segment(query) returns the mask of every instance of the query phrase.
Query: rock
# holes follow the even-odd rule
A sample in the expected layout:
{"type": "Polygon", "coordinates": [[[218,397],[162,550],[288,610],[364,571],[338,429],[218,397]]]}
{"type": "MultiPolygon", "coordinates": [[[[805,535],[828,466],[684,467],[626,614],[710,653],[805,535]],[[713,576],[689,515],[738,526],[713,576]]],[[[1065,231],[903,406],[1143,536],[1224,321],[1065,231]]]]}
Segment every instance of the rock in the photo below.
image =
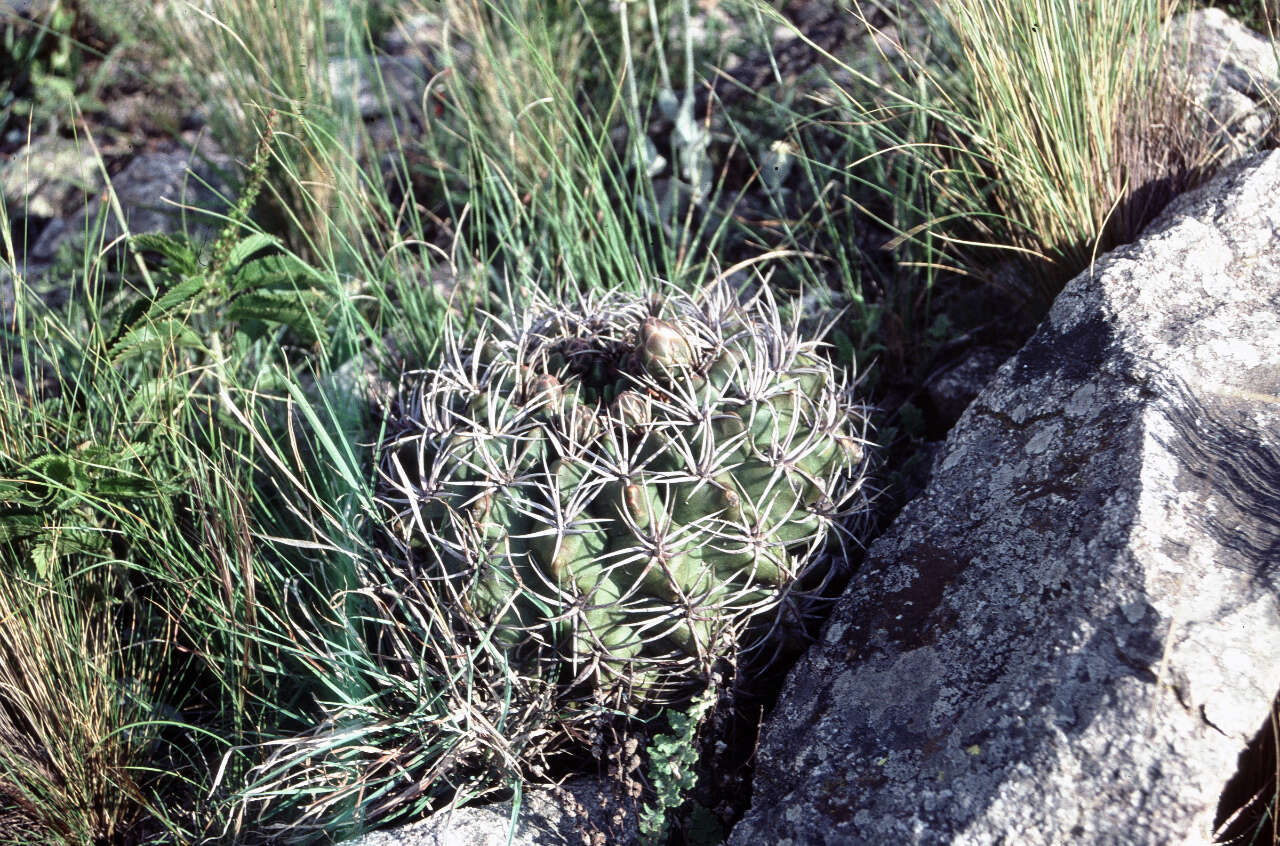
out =
{"type": "Polygon", "coordinates": [[[1176,66],[1185,62],[1188,75],[1188,92],[1203,109],[1210,133],[1216,134],[1222,150],[1221,164],[1230,163],[1256,148],[1270,130],[1276,118],[1275,109],[1280,92],[1280,65],[1271,42],[1217,8],[1205,8],[1183,15],[1175,21],[1171,29],[1172,56],[1176,66]]]}
{"type": "Polygon", "coordinates": [[[929,379],[925,386],[927,399],[933,417],[947,428],[958,419],[967,406],[976,398],[1008,356],[1008,352],[986,347],[977,347],[969,350],[953,365],[929,379]]]}
{"type": "Polygon", "coordinates": [[[91,146],[81,141],[54,136],[38,137],[7,159],[0,168],[0,184],[3,188],[4,201],[11,216],[46,219],[59,217],[71,211],[74,205],[81,205],[104,185],[103,175],[91,146]]]}
{"type": "Polygon", "coordinates": [[[0,0],[0,21],[12,16],[34,19],[45,14],[49,9],[51,0],[0,0]]]}
{"type": "Polygon", "coordinates": [[[875,541],[816,645],[792,672],[762,735],[751,809],[731,834],[730,843],[1111,844],[1205,843],[1211,839],[1220,797],[1246,745],[1267,723],[1280,672],[1280,204],[1280,151],[1247,159],[1201,188],[1174,201],[1136,243],[1119,248],[1068,284],[1042,325],[960,418],[925,495],[909,504],[886,535],[875,541]]]}
{"type": "Polygon", "coordinates": [[[354,102],[362,118],[369,119],[381,116],[392,110],[403,107],[414,113],[420,110],[427,77],[425,65],[416,57],[376,57],[376,74],[370,60],[355,58],[334,59],[330,62],[328,70],[331,89],[336,104],[354,102]]]}
{"type": "Polygon", "coordinates": [[[508,842],[513,846],[581,846],[593,844],[623,844],[635,842],[637,835],[634,812],[627,814],[622,825],[615,824],[611,818],[614,812],[601,809],[602,784],[594,779],[579,779],[568,783],[563,788],[530,790],[524,794],[519,818],[514,835],[509,841],[512,805],[510,801],[486,805],[443,810],[423,821],[399,828],[372,833],[348,842],[344,846],[507,846],[508,842]]]}
{"type": "Polygon", "coordinates": [[[398,57],[416,55],[428,58],[430,64],[435,65],[439,62],[430,61],[439,45],[443,43],[445,28],[441,14],[423,12],[405,17],[394,24],[383,36],[382,47],[387,54],[398,57]]]}
{"type": "MultiPolygon", "coordinates": [[[[218,224],[211,214],[226,208],[210,185],[219,185],[216,169],[209,162],[218,155],[195,156],[188,150],[177,149],[166,151],[142,153],[134,157],[122,171],[111,180],[130,234],[200,230],[215,231],[218,224]]],[[[98,220],[102,199],[96,197],[69,217],[51,220],[29,251],[29,258],[39,261],[51,261],[65,244],[73,249],[79,248],[86,233],[98,220]]],[[[102,236],[94,235],[95,243],[107,244],[119,237],[122,231],[116,215],[109,208],[103,218],[102,236]]]]}
{"type": "Polygon", "coordinates": [[[114,96],[103,104],[103,116],[105,125],[112,127],[123,133],[139,136],[148,133],[174,135],[185,125],[196,125],[198,120],[187,107],[149,91],[114,96]]]}

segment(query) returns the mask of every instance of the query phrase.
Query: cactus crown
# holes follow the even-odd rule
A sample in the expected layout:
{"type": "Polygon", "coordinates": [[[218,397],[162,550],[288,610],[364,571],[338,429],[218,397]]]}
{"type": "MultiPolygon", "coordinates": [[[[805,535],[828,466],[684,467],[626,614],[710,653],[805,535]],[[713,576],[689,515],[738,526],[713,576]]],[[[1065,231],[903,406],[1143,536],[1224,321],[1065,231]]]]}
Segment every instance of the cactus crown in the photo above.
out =
{"type": "Polygon", "coordinates": [[[407,374],[401,392],[401,420],[385,445],[381,501],[412,578],[428,581],[457,616],[454,624],[503,651],[509,665],[556,684],[565,704],[587,697],[628,708],[683,702],[705,683],[716,661],[761,651],[775,630],[806,606],[801,585],[820,588],[835,557],[820,555],[830,532],[865,510],[864,415],[814,341],[800,340],[795,326],[786,329],[768,292],[744,305],[723,285],[693,297],[679,293],[647,300],[613,293],[565,308],[537,298],[507,322],[492,318],[468,351],[452,341],[440,368],[407,374]]]}

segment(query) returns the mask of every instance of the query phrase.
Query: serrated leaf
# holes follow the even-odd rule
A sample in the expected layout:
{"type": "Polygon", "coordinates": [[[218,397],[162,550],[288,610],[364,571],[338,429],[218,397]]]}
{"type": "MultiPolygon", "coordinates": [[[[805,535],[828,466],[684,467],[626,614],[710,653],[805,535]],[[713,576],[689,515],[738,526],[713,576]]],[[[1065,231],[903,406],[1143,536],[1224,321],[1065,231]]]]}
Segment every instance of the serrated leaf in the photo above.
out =
{"type": "Polygon", "coordinates": [[[185,303],[195,300],[205,289],[208,283],[208,278],[203,275],[193,275],[167,290],[148,307],[142,319],[155,322],[185,303]]]}
{"type": "Polygon", "coordinates": [[[110,354],[114,364],[126,358],[148,352],[171,351],[182,348],[202,348],[203,344],[199,336],[181,321],[173,319],[142,323],[129,330],[111,347],[110,354]]]}
{"type": "Polygon", "coordinates": [[[233,295],[248,292],[261,292],[274,289],[291,290],[316,287],[322,280],[320,274],[313,268],[295,257],[283,254],[277,254],[248,261],[231,278],[229,287],[233,295]]]}
{"type": "Polygon", "coordinates": [[[7,479],[0,479],[0,504],[4,504],[10,502],[13,498],[21,495],[26,490],[26,483],[22,481],[7,479]]]}
{"type": "Polygon", "coordinates": [[[168,262],[178,275],[190,275],[198,272],[198,261],[195,253],[185,239],[162,233],[147,233],[133,236],[131,243],[135,251],[156,253],[168,262]]]}
{"type": "Polygon", "coordinates": [[[224,312],[224,320],[254,319],[286,326],[300,335],[309,343],[317,339],[317,332],[323,325],[323,316],[316,314],[321,304],[319,295],[304,296],[304,292],[290,293],[263,292],[244,294],[234,300],[224,312]]]}
{"type": "Polygon", "coordinates": [[[52,484],[64,486],[74,486],[76,474],[76,463],[69,456],[58,454],[47,454],[35,458],[28,462],[27,467],[34,472],[43,476],[52,484]]]}
{"type": "Polygon", "coordinates": [[[0,543],[6,543],[35,536],[44,530],[44,519],[41,514],[33,510],[22,510],[8,513],[0,513],[0,543]]]}
{"type": "Polygon", "coordinates": [[[57,550],[51,539],[46,539],[32,547],[31,560],[38,577],[43,579],[48,578],[55,568],[57,560],[57,550]]]}
{"type": "Polygon", "coordinates": [[[114,348],[130,329],[139,321],[149,308],[150,303],[146,298],[133,300],[128,306],[113,331],[106,345],[109,351],[114,348]]]}
{"type": "Polygon", "coordinates": [[[699,802],[693,801],[685,831],[686,842],[692,846],[717,846],[724,843],[725,837],[723,825],[716,815],[699,802]]]}
{"type": "Polygon", "coordinates": [[[49,499],[48,485],[42,481],[33,479],[17,479],[0,482],[0,514],[5,508],[23,510],[30,508],[43,509],[48,505],[49,499]]]}
{"type": "Polygon", "coordinates": [[[108,543],[103,533],[79,527],[57,527],[52,529],[46,528],[41,534],[41,538],[31,550],[30,557],[39,578],[47,578],[52,574],[62,556],[73,554],[102,553],[108,549],[108,543]]]}
{"type": "Polygon", "coordinates": [[[155,378],[143,382],[128,401],[127,412],[130,417],[135,417],[145,410],[154,413],[156,408],[167,408],[176,404],[176,400],[180,395],[179,386],[170,378],[155,378]]]}
{"type": "Polygon", "coordinates": [[[264,233],[254,233],[235,243],[231,248],[227,255],[224,271],[232,275],[252,255],[262,250],[279,244],[279,240],[274,236],[264,233]]]}
{"type": "Polygon", "coordinates": [[[93,488],[95,494],[104,497],[116,497],[138,499],[154,499],[162,494],[153,480],[136,474],[114,473],[97,481],[93,488]]]}
{"type": "Polygon", "coordinates": [[[117,453],[122,460],[129,461],[142,461],[155,456],[159,454],[159,450],[154,444],[129,441],[123,444],[119,449],[117,453]]]}

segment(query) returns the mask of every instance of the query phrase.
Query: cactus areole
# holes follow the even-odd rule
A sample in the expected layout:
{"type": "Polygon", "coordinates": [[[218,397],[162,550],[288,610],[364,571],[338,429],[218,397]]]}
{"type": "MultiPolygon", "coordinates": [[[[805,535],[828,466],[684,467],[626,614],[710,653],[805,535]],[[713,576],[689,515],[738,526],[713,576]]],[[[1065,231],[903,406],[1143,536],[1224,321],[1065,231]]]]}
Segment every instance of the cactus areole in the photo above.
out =
{"type": "Polygon", "coordinates": [[[538,301],[505,320],[490,319],[468,350],[452,342],[439,369],[406,374],[394,434],[384,444],[381,497],[392,534],[413,578],[429,582],[473,642],[498,650],[517,672],[553,683],[565,703],[591,699],[631,710],[683,702],[705,684],[717,662],[759,653],[806,605],[806,591],[821,590],[840,556],[825,554],[831,533],[865,510],[864,415],[814,340],[801,340],[795,327],[786,328],[767,295],[744,304],[724,286],[694,297],[676,293],[646,300],[614,293],[569,307],[538,301]]]}

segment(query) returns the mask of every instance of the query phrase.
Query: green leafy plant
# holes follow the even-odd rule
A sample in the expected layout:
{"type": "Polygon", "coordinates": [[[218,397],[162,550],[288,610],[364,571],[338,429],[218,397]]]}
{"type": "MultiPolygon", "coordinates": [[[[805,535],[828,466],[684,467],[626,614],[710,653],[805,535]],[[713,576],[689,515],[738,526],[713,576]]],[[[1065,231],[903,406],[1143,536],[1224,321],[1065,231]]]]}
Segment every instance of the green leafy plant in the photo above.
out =
{"type": "Polygon", "coordinates": [[[671,732],[654,736],[646,750],[649,763],[646,771],[656,800],[642,809],[639,820],[640,841],[647,846],[661,846],[666,843],[671,826],[671,814],[683,805],[696,784],[698,759],[697,732],[716,699],[717,691],[710,686],[707,691],[695,699],[685,711],[668,710],[666,714],[671,732]]]}
{"type": "Polygon", "coordinates": [[[116,362],[144,352],[189,349],[207,350],[209,344],[221,344],[218,334],[227,329],[249,341],[277,327],[291,329],[302,343],[315,343],[325,326],[327,294],[323,275],[293,255],[282,251],[260,256],[265,250],[282,246],[276,237],[259,232],[238,238],[237,233],[261,188],[273,133],[269,130],[262,138],[244,190],[212,250],[210,261],[203,265],[188,239],[171,235],[145,234],[134,237],[131,245],[137,252],[154,254],[160,258],[161,281],[149,296],[138,297],[123,316],[107,345],[107,354],[116,362]]]}
{"type": "Polygon", "coordinates": [[[5,11],[4,15],[11,18],[0,31],[0,130],[6,129],[11,117],[29,115],[46,100],[68,100],[74,95],[74,81],[79,53],[73,49],[72,29],[76,21],[77,11],[73,4],[56,0],[41,11],[39,20],[22,20],[15,11],[5,11]]]}
{"type": "Polygon", "coordinates": [[[166,490],[172,491],[172,480],[157,479],[147,466],[155,451],[152,445],[119,437],[113,442],[86,441],[66,449],[43,450],[37,454],[6,455],[4,463],[9,466],[0,479],[0,545],[9,546],[19,559],[29,562],[39,578],[50,578],[61,556],[77,553],[106,553],[110,547],[102,510],[126,506],[133,500],[162,496],[166,490]]]}

